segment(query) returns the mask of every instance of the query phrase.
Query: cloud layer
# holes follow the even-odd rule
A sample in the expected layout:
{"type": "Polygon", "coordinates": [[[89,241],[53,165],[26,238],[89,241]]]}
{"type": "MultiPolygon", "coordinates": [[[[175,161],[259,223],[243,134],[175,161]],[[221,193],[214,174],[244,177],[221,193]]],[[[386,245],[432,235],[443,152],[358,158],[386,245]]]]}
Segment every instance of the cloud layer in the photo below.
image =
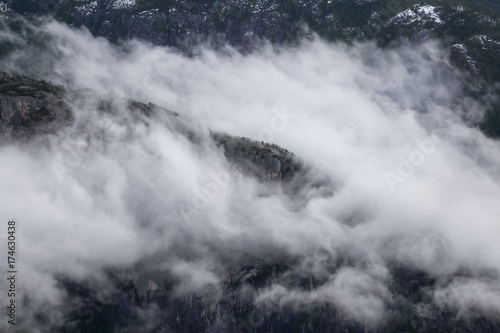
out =
{"type": "Polygon", "coordinates": [[[63,274],[77,280],[102,279],[101,268],[113,265],[131,265],[148,257],[157,268],[177,278],[179,294],[219,283],[239,263],[293,259],[295,274],[307,273],[326,283],[314,291],[290,290],[278,283],[258,296],[284,302],[329,302],[356,320],[375,323],[384,318],[386,305],[391,302],[389,262],[396,262],[451,281],[436,288],[436,300],[465,312],[470,307],[498,318],[498,273],[500,269],[500,149],[500,145],[463,121],[464,115],[473,120],[482,117],[481,105],[462,95],[464,76],[449,64],[446,54],[434,43],[383,50],[371,44],[354,45],[328,44],[316,38],[293,48],[266,47],[244,56],[229,48],[216,52],[200,46],[193,57],[134,41],[116,47],[84,31],[49,22],[36,29],[48,46],[37,46],[6,33],[0,37],[18,41],[20,49],[1,62],[1,69],[44,78],[81,92],[81,97],[70,100],[76,119],[74,125],[50,136],[46,141],[22,145],[11,144],[0,147],[0,186],[2,193],[0,208],[4,220],[14,216],[19,222],[19,261],[23,294],[30,295],[34,304],[63,304],[65,296],[54,278],[63,274]],[[310,177],[329,178],[335,195],[302,194],[307,200],[300,207],[286,195],[238,172],[209,138],[209,129],[276,143],[300,156],[312,169],[310,177]],[[127,111],[128,97],[144,102],[151,102],[179,113],[189,128],[198,133],[201,144],[174,130],[175,120],[161,111],[148,118],[127,111]],[[482,271],[494,272],[488,279],[478,277],[482,271]],[[104,100],[112,112],[99,112],[104,100]],[[453,279],[453,275],[466,271],[469,277],[453,279]]]}

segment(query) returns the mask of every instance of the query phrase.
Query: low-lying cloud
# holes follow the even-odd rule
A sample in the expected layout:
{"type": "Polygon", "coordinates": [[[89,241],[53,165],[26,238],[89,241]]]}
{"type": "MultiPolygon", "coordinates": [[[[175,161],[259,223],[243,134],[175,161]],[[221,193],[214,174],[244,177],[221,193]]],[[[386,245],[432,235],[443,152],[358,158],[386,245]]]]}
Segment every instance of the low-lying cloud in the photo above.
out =
{"type": "Polygon", "coordinates": [[[103,279],[102,270],[107,267],[132,265],[148,257],[158,270],[176,277],[180,294],[217,284],[238,264],[290,260],[295,274],[309,274],[326,283],[312,291],[297,290],[278,283],[259,295],[277,302],[328,302],[360,322],[376,323],[386,316],[386,305],[391,302],[389,261],[453,280],[434,292],[439,304],[457,307],[463,314],[470,307],[498,318],[498,273],[500,269],[500,167],[500,145],[462,119],[481,119],[482,106],[462,94],[464,75],[451,66],[445,53],[435,42],[382,50],[371,44],[347,45],[327,43],[316,38],[293,48],[268,46],[244,56],[227,47],[223,52],[200,47],[192,58],[169,49],[132,41],[116,47],[84,30],[76,30],[51,21],[38,28],[47,42],[47,47],[32,45],[18,36],[0,35],[18,42],[20,49],[1,62],[1,69],[38,77],[68,86],[84,96],[70,101],[76,119],[73,125],[49,136],[48,141],[2,145],[0,172],[0,209],[4,220],[14,216],[19,224],[19,265],[22,293],[31,297],[33,304],[64,304],[65,294],[55,280],[60,274],[76,280],[103,279]],[[209,129],[260,140],[264,128],[273,142],[297,154],[311,169],[309,177],[328,178],[333,195],[304,195],[305,203],[301,206],[285,194],[240,173],[210,140],[209,129]],[[178,112],[188,128],[197,131],[200,143],[174,130],[173,118],[158,110],[152,117],[127,112],[127,97],[178,112]],[[497,278],[475,279],[476,272],[495,271],[497,278]],[[111,101],[111,112],[98,112],[101,100],[111,101]],[[192,210],[202,192],[209,193],[207,202],[192,210]],[[468,277],[452,278],[460,272],[469,272],[468,277]]]}

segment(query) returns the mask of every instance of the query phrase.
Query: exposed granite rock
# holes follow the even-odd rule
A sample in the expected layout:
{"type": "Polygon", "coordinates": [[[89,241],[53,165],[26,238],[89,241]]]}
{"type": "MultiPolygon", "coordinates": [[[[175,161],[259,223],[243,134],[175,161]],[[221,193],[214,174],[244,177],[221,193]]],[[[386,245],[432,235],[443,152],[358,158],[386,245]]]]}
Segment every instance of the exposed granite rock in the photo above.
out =
{"type": "Polygon", "coordinates": [[[57,130],[61,123],[69,123],[72,119],[69,107],[63,98],[66,91],[63,87],[53,85],[44,81],[39,81],[16,75],[0,72],[0,130],[3,136],[22,138],[38,133],[46,133],[57,130]]]}
{"type": "Polygon", "coordinates": [[[228,136],[224,134],[214,133],[212,136],[217,144],[223,148],[226,157],[241,167],[246,172],[263,180],[284,181],[288,181],[294,176],[296,172],[302,169],[302,165],[291,152],[285,149],[273,144],[255,141],[248,138],[228,136]]]}
{"type": "MultiPolygon", "coordinates": [[[[4,134],[18,139],[30,137],[34,134],[55,133],[63,126],[71,124],[73,117],[65,98],[84,101],[88,92],[71,92],[60,86],[56,86],[49,83],[11,74],[0,72],[0,128],[4,134]]],[[[254,141],[247,138],[235,137],[224,134],[211,133],[215,143],[223,148],[226,157],[244,171],[263,180],[284,181],[290,180],[297,171],[301,169],[301,165],[292,153],[276,145],[267,143],[254,141]]],[[[169,129],[182,134],[194,143],[200,143],[201,137],[192,126],[176,113],[165,109],[151,103],[145,104],[130,99],[127,104],[128,111],[136,115],[150,116],[156,111],[164,115],[169,119],[165,124],[169,129]]],[[[111,101],[103,100],[97,105],[100,112],[114,112],[111,101]]]]}

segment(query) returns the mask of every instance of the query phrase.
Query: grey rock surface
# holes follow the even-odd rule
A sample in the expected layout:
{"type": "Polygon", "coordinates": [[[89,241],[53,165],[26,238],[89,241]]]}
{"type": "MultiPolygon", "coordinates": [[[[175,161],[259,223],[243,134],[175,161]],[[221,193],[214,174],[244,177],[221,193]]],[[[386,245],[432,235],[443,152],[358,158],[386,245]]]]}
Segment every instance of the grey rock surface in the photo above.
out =
{"type": "Polygon", "coordinates": [[[223,134],[214,134],[213,137],[216,143],[224,149],[224,153],[228,160],[232,161],[238,165],[246,172],[253,175],[259,179],[273,181],[286,181],[291,179],[296,172],[302,169],[301,163],[296,159],[294,155],[287,150],[271,143],[260,142],[241,137],[234,137],[223,134]]]}
{"type": "Polygon", "coordinates": [[[55,86],[46,82],[0,72],[0,128],[3,136],[8,137],[15,136],[19,138],[26,137],[34,134],[47,133],[57,130],[58,126],[63,126],[71,121],[71,116],[69,108],[64,99],[65,89],[59,86],[55,86]]]}

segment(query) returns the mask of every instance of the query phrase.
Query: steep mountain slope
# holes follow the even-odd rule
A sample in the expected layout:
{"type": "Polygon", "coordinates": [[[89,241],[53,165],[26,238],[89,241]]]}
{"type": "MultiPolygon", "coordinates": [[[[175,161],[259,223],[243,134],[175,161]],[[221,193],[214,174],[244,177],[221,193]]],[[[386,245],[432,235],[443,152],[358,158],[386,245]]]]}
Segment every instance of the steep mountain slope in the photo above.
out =
{"type": "MultiPolygon", "coordinates": [[[[329,292],[331,281],[297,270],[297,258],[279,255],[275,258],[246,258],[246,262],[222,264],[220,268],[227,275],[221,283],[195,292],[178,293],[175,286],[179,283],[178,278],[158,267],[163,254],[159,252],[142,258],[133,266],[110,266],[104,268],[107,283],[92,280],[80,281],[69,275],[59,274],[56,282],[67,294],[67,306],[63,309],[56,309],[46,306],[37,310],[30,325],[50,332],[304,332],[471,332],[492,333],[500,330],[499,319],[481,314],[471,317],[461,317],[456,310],[437,304],[432,291],[439,285],[444,288],[447,282],[418,269],[395,262],[388,264],[390,271],[386,289],[382,287],[377,291],[383,297],[388,297],[389,316],[385,317],[383,322],[364,324],[345,314],[341,306],[335,307],[321,300],[321,295],[329,292]],[[279,288],[295,289],[296,302],[259,300],[262,295],[281,292],[279,288]],[[311,304],[300,303],[300,292],[317,293],[319,299],[311,304]],[[63,323],[53,322],[51,316],[55,311],[64,314],[63,323]]],[[[50,138],[67,129],[76,133],[91,133],[92,122],[78,120],[72,114],[71,107],[75,102],[86,103],[95,93],[91,91],[73,92],[68,89],[48,83],[1,72],[2,86],[0,93],[3,133],[10,133],[8,140],[22,141],[51,142],[50,138]]],[[[213,132],[210,137],[242,174],[259,180],[272,191],[285,191],[291,200],[298,200],[313,187],[322,188],[321,197],[332,195],[332,188],[328,181],[314,183],[310,179],[308,168],[288,151],[275,145],[213,132]]],[[[147,123],[149,118],[154,119],[174,133],[180,134],[195,145],[205,145],[206,137],[195,127],[187,123],[177,114],[151,104],[147,105],[130,100],[125,103],[125,109],[116,109],[115,103],[105,98],[98,102],[98,113],[118,116],[117,121],[122,122],[129,113],[136,123],[147,123]]],[[[352,258],[347,255],[328,268],[328,274],[343,274],[354,283],[361,293],[373,287],[361,272],[349,273],[352,258]]],[[[465,270],[458,275],[454,274],[446,279],[467,279],[476,274],[465,270]]],[[[493,273],[483,272],[483,279],[496,279],[493,273]]],[[[29,305],[29,294],[24,300],[24,307],[29,305]]],[[[97,139],[106,143],[105,135],[97,139]]]]}
{"type": "Polygon", "coordinates": [[[27,78],[0,72],[0,121],[1,135],[6,139],[13,136],[18,139],[22,139],[28,137],[57,130],[71,119],[69,108],[63,99],[65,93],[65,89],[59,86],[55,86],[43,81],[37,81],[27,78]]]}
{"type": "Polygon", "coordinates": [[[500,79],[500,17],[498,4],[491,1],[402,1],[388,0],[366,1],[345,0],[299,1],[238,1],[220,2],[135,0],[131,1],[51,1],[47,2],[10,0],[2,2],[3,15],[12,17],[16,13],[29,17],[48,15],[76,27],[85,26],[96,36],[102,36],[114,42],[130,38],[139,38],[157,45],[173,46],[185,52],[192,52],[192,46],[204,41],[214,47],[220,47],[228,43],[245,52],[250,52],[265,39],[274,43],[293,43],[303,37],[315,33],[327,40],[348,42],[365,41],[376,41],[381,47],[389,47],[407,40],[416,43],[437,38],[450,52],[452,60],[457,67],[464,69],[471,74],[468,94],[480,100],[488,99],[489,111],[480,127],[489,135],[495,137],[500,136],[500,104],[498,100],[500,79]]]}
{"type": "MultiPolygon", "coordinates": [[[[99,224],[74,238],[91,234],[90,255],[81,257],[65,253],[54,259],[54,279],[42,282],[60,291],[64,304],[36,303],[37,295],[27,295],[20,301],[29,312],[18,331],[65,332],[458,332],[500,332],[498,308],[498,271],[477,263],[479,255],[449,246],[434,228],[439,222],[431,213],[439,208],[426,206],[426,201],[452,202],[456,168],[445,169],[446,192],[429,177],[422,181],[434,190],[412,202],[432,228],[411,229],[411,214],[399,199],[408,193],[392,195],[389,211],[398,223],[390,226],[387,215],[371,219],[372,210],[354,204],[338,214],[333,198],[342,182],[321,174],[285,148],[267,142],[215,132],[162,107],[92,89],[76,91],[36,79],[0,72],[0,131],[4,156],[17,146],[48,164],[62,181],[61,190],[49,180],[40,202],[56,201],[58,218],[75,197],[76,207],[70,207],[70,216],[93,220],[85,211],[97,211],[99,224]],[[319,244],[322,235],[291,237],[297,248],[280,241],[291,229],[304,235],[318,223],[326,235],[346,235],[346,240],[334,239],[335,246],[319,244]],[[124,241],[118,242],[119,262],[113,262],[113,253],[92,253],[93,243],[122,232],[124,241]],[[384,254],[379,257],[355,244],[347,236],[359,231],[361,243],[365,241],[384,254]],[[387,226],[399,231],[380,239],[363,236],[371,232],[377,235],[387,226]],[[204,215],[203,208],[214,197],[225,204],[204,215]],[[277,220],[263,222],[259,210],[270,210],[277,220]],[[104,223],[110,220],[131,227],[127,230],[116,229],[104,223]],[[213,195],[230,188],[234,201],[213,195]],[[81,278],[86,263],[94,269],[89,280],[81,278]],[[210,178],[201,190],[192,179],[210,178]],[[451,253],[458,250],[465,260],[454,262],[451,253]],[[227,185],[227,176],[247,186],[227,185]],[[64,164],[49,165],[57,158],[60,149],[64,164]],[[270,205],[250,205],[250,201],[269,200],[270,205]],[[486,305],[478,302],[471,292],[484,297],[486,305]],[[311,214],[321,210],[323,206],[331,215],[311,214]],[[184,179],[180,169],[193,171],[184,179]],[[140,251],[127,250],[145,242],[140,251]],[[283,229],[266,228],[271,222],[283,229]],[[75,272],[58,268],[75,266],[75,272]],[[95,256],[104,259],[94,265],[95,256]],[[366,222],[366,229],[355,227],[366,222]],[[63,182],[69,172],[71,181],[63,182]]],[[[56,49],[52,58],[40,51],[51,39],[24,21],[26,17],[38,26],[37,14],[49,14],[73,26],[85,26],[96,36],[103,36],[122,47],[122,39],[141,38],[155,45],[167,45],[192,55],[197,52],[192,46],[207,40],[215,49],[228,43],[248,54],[265,39],[278,44],[292,44],[315,33],[328,40],[351,43],[373,41],[385,49],[437,39],[449,53],[455,67],[465,71],[454,99],[463,92],[488,112],[480,127],[490,136],[500,136],[500,18],[495,1],[430,1],[426,2],[373,0],[343,1],[157,1],[143,0],[40,2],[36,1],[1,1],[2,23],[0,57],[17,60],[16,67],[29,72],[30,57],[21,58],[18,53],[40,56],[35,65],[58,61],[65,49],[56,49]]],[[[465,169],[491,162],[477,148],[483,137],[476,133],[471,141],[457,139],[471,161],[448,142],[441,144],[437,170],[445,168],[449,151],[465,169]]],[[[447,207],[446,222],[458,220],[459,206],[471,205],[469,224],[488,218],[478,203],[459,197],[447,207]]],[[[486,201],[496,199],[495,182],[486,176],[469,184],[466,189],[486,201]]],[[[349,129],[351,119],[335,128],[356,149],[361,149],[362,135],[349,129]]],[[[353,176],[370,206],[377,195],[360,172],[353,176]]],[[[376,146],[363,151],[367,156],[383,154],[377,150],[389,139],[375,136],[376,146]]],[[[452,72],[443,58],[443,71],[433,71],[431,76],[440,81],[452,72]]],[[[409,151],[410,157],[430,151],[426,129],[416,128],[425,135],[424,149],[409,151]]],[[[425,107],[404,119],[406,125],[429,112],[425,107]]],[[[355,160],[367,171],[376,167],[365,157],[355,160]]],[[[391,95],[385,92],[374,97],[385,107],[391,95]]],[[[362,118],[366,132],[380,124],[362,118]]],[[[404,176],[411,190],[425,187],[404,176]]],[[[349,81],[347,75],[338,80],[355,87],[360,81],[349,81]]],[[[349,109],[328,108],[329,113],[353,112],[349,109]]],[[[466,130],[459,121],[449,132],[466,130]]],[[[379,110],[390,119],[392,108],[379,110]]],[[[63,221],[80,232],[77,222],[63,221]]],[[[355,201],[350,192],[341,201],[355,201]]],[[[62,68],[47,66],[48,73],[62,68]]],[[[403,136],[395,137],[411,147],[403,136]]],[[[410,164],[404,159],[399,170],[410,164]]],[[[492,152],[497,147],[487,140],[492,152]]],[[[461,237],[453,223],[450,228],[461,237]]],[[[446,121],[455,124],[448,113],[446,121]]],[[[489,258],[479,257],[490,265],[489,258]]]]}

